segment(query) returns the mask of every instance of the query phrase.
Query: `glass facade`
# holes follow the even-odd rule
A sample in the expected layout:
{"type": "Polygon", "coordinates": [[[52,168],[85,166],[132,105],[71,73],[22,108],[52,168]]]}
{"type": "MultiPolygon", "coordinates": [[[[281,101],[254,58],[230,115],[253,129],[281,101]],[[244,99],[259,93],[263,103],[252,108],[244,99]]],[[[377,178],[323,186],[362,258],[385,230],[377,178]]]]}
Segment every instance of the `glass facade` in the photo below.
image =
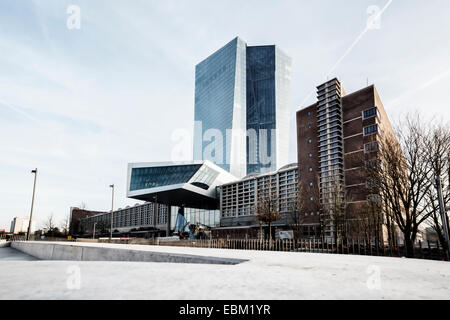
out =
{"type": "Polygon", "coordinates": [[[276,143],[276,164],[272,166],[272,170],[280,168],[288,164],[289,162],[289,150],[290,128],[291,100],[291,81],[292,59],[284,53],[277,47],[275,49],[275,75],[276,107],[276,126],[277,130],[276,143]]]}
{"type": "MultiPolygon", "coordinates": [[[[211,227],[216,227],[220,226],[220,210],[210,210],[191,208],[184,208],[185,212],[184,215],[186,222],[189,222],[189,224],[197,224],[199,223],[211,227]]],[[[171,227],[170,225],[171,230],[174,230],[179,209],[180,208],[176,206],[172,206],[171,209],[171,227]]]]}
{"type": "Polygon", "coordinates": [[[192,178],[192,182],[191,183],[200,187],[204,189],[208,190],[209,188],[213,183],[216,179],[219,174],[217,171],[205,165],[203,165],[194,175],[192,178]]]}
{"type": "Polygon", "coordinates": [[[155,167],[133,168],[131,174],[130,187],[130,191],[132,191],[176,184],[187,183],[194,175],[202,165],[200,163],[195,165],[178,165],[159,167],[155,167]]]}
{"type": "Polygon", "coordinates": [[[253,131],[257,135],[248,135],[247,142],[247,173],[257,173],[276,170],[275,151],[275,143],[277,142],[272,140],[272,130],[276,129],[276,110],[275,77],[275,46],[256,46],[247,48],[247,128],[248,132],[253,131]],[[253,143],[252,139],[256,138],[256,143],[253,143]],[[267,159],[261,159],[261,155],[267,159]]]}
{"type": "Polygon", "coordinates": [[[261,173],[274,171],[288,162],[289,132],[291,59],[274,45],[262,46],[248,46],[240,38],[236,38],[196,66],[195,97],[194,160],[210,160],[237,177],[242,177],[250,173],[261,173]],[[233,129],[232,133],[226,131],[233,129]]]}
{"type": "Polygon", "coordinates": [[[245,71],[245,52],[246,44],[240,38],[236,38],[196,66],[195,83],[195,105],[194,160],[209,160],[236,176],[245,175],[245,108],[246,104],[245,71]],[[235,131],[230,134],[231,130],[235,131]]]}

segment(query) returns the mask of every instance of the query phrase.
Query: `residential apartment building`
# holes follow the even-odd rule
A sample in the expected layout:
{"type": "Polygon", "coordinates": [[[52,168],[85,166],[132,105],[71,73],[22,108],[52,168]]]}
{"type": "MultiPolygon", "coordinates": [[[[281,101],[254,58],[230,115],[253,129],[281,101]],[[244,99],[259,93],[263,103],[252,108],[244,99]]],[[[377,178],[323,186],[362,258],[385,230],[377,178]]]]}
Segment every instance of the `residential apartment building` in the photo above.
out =
{"type": "Polygon", "coordinates": [[[305,204],[304,211],[305,216],[318,236],[324,230],[326,236],[332,237],[336,229],[331,216],[324,217],[327,213],[340,212],[345,215],[347,221],[360,219],[361,213],[368,209],[369,200],[377,195],[371,195],[367,186],[366,165],[377,157],[381,140],[384,134],[389,133],[393,134],[393,130],[375,86],[372,85],[347,95],[339,80],[335,78],[317,87],[317,103],[298,111],[296,116],[297,124],[297,143],[300,184],[302,200],[305,204]]]}

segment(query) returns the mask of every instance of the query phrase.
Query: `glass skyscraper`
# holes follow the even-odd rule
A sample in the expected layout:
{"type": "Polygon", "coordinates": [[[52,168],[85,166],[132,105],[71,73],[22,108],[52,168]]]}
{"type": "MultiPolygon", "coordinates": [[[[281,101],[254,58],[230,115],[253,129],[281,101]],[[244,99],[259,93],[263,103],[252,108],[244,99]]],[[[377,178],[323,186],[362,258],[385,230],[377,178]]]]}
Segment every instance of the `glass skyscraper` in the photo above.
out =
{"type": "Polygon", "coordinates": [[[260,173],[273,171],[288,163],[291,59],[275,46],[247,46],[243,40],[237,37],[196,66],[195,99],[194,160],[211,160],[237,177],[242,177],[250,173],[260,173]]]}

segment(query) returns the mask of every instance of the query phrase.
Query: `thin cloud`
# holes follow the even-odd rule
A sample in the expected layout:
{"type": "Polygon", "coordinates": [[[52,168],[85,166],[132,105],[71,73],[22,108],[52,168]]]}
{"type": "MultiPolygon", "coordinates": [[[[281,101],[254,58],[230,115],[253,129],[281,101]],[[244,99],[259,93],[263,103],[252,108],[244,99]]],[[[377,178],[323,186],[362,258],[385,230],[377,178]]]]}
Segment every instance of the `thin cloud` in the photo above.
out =
{"type": "Polygon", "coordinates": [[[446,78],[450,75],[450,69],[449,69],[441,73],[434,77],[426,81],[420,85],[412,89],[407,91],[401,95],[391,100],[389,103],[390,106],[394,106],[399,104],[401,102],[408,98],[417,94],[425,89],[430,87],[438,83],[446,78]]]}
{"type": "Polygon", "coordinates": [[[22,108],[17,107],[12,104],[6,102],[2,100],[0,100],[0,105],[9,109],[23,116],[28,119],[37,123],[41,122],[39,120],[23,110],[22,108]]]}
{"type": "MultiPolygon", "coordinates": [[[[366,24],[366,26],[352,43],[347,49],[344,53],[337,61],[333,66],[326,74],[323,78],[324,79],[328,79],[328,78],[336,69],[345,58],[350,54],[352,50],[360,41],[369,30],[371,30],[369,24],[366,24]]],[[[391,4],[393,0],[389,0],[386,4],[377,14],[373,19],[375,20],[379,19],[384,12],[391,4]]],[[[309,100],[314,93],[316,89],[312,89],[306,97],[305,97],[300,105],[301,106],[303,107],[305,103],[309,100]]]]}

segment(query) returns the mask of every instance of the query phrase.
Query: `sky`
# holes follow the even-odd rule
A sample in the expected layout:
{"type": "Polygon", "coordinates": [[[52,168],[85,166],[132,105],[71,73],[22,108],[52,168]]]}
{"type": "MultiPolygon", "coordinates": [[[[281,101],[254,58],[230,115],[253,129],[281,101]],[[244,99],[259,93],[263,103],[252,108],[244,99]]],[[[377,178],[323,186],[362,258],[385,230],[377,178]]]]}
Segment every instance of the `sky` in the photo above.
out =
{"type": "Polygon", "coordinates": [[[450,0],[361,0],[275,1],[263,0],[229,1],[177,0],[105,0],[35,1],[1,0],[0,5],[0,229],[9,229],[12,218],[29,216],[33,184],[32,169],[38,168],[35,205],[33,215],[41,228],[48,216],[53,215],[58,223],[70,214],[70,207],[84,203],[88,210],[109,210],[111,203],[111,184],[115,183],[115,209],[140,202],[126,197],[127,163],[172,160],[180,132],[191,133],[193,126],[195,65],[237,36],[251,45],[275,44],[293,59],[292,77],[290,162],[296,162],[295,111],[315,102],[315,87],[330,78],[339,77],[348,94],[371,84],[375,84],[391,121],[395,123],[409,112],[418,111],[425,117],[434,116],[444,121],[450,121],[450,0]],[[69,10],[73,4],[79,9],[79,29],[74,23],[75,11],[69,10]]]}

